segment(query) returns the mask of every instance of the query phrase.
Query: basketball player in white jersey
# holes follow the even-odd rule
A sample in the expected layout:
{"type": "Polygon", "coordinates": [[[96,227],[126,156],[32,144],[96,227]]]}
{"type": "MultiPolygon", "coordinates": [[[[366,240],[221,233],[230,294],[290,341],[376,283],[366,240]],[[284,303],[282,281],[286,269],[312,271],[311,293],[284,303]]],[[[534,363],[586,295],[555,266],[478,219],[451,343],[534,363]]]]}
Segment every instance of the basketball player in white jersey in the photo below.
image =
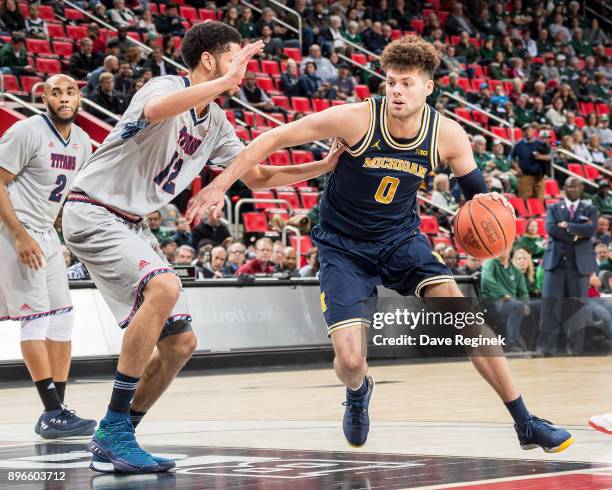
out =
{"type": "MultiPolygon", "coordinates": [[[[241,36],[235,29],[219,22],[207,22],[192,27],[186,34],[181,49],[183,58],[189,70],[188,76],[165,76],[152,79],[136,94],[120,120],[74,182],[63,213],[63,227],[66,244],[86,266],[92,278],[125,332],[111,399],[107,412],[89,446],[93,456],[91,469],[102,472],[148,473],[168,470],[174,466],[173,461],[153,456],[139,447],[134,435],[135,426],[165,390],[195,350],[196,340],[190,325],[191,320],[178,278],[163,256],[155,239],[142,222],[142,216],[161,208],[187,187],[208,162],[224,167],[244,149],[221,108],[212,101],[224,93],[236,93],[245,73],[248,60],[264,48],[261,41],[240,48],[241,36]]],[[[342,147],[337,146],[324,161],[294,166],[267,168],[258,174],[260,178],[250,182],[254,186],[282,186],[314,177],[331,170],[342,147]]]]}
{"type": "Polygon", "coordinates": [[[20,339],[23,358],[44,406],[44,411],[35,426],[35,431],[44,438],[57,438],[78,435],[92,435],[96,424],[94,420],[81,419],[63,405],[65,389],[71,360],[71,336],[73,324],[73,313],[64,258],[60,248],[60,242],[53,225],[67,194],[68,189],[80,168],[91,155],[91,142],[87,134],[73,123],[79,106],[79,88],[71,77],[57,74],[45,81],[43,99],[47,112],[15,123],[0,139],[0,262],[2,266],[0,277],[0,320],[21,321],[20,339]]]}

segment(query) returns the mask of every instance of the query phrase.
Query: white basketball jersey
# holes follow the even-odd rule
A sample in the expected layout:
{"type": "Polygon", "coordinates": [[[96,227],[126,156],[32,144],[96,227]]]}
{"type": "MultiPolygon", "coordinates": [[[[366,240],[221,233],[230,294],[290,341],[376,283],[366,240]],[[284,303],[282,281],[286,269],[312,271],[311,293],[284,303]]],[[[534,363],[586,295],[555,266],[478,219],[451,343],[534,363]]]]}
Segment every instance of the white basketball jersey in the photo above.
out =
{"type": "Polygon", "coordinates": [[[19,121],[9,128],[0,139],[0,166],[17,177],[7,186],[9,195],[19,221],[26,227],[39,232],[50,231],[78,171],[91,155],[91,142],[89,136],[80,128],[73,123],[68,139],[64,140],[47,115],[43,114],[30,117],[26,120],[19,121]]]}
{"type": "Polygon", "coordinates": [[[198,118],[194,109],[163,121],[151,124],[144,119],[143,112],[145,105],[150,99],[189,87],[190,83],[188,77],[164,76],[152,79],[136,93],[125,113],[99,149],[94,153],[73,184],[72,189],[84,192],[96,200],[132,214],[143,216],[162,207],[191,184],[193,180],[207,163],[224,166],[231,162],[244,147],[221,108],[214,102],[210,104],[204,117],[198,118]]]}

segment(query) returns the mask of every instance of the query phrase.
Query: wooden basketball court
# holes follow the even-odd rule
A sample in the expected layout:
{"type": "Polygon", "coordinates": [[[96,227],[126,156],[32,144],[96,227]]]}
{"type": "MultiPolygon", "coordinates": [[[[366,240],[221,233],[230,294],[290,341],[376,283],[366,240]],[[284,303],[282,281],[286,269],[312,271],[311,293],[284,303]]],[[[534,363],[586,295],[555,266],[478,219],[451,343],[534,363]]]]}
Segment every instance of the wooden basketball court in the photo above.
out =
{"type": "MultiPolygon", "coordinates": [[[[577,442],[562,454],[547,454],[540,450],[521,451],[508,413],[493,391],[482,381],[469,362],[371,365],[370,372],[377,382],[370,408],[372,427],[367,445],[359,449],[348,448],[341,431],[343,391],[330,366],[303,369],[285,368],[214,372],[182,375],[138,427],[137,435],[142,445],[157,454],[169,454],[177,458],[177,468],[168,474],[123,476],[97,474],[88,469],[87,438],[48,442],[36,436],[32,428],[41,411],[36,392],[29,384],[2,385],[0,400],[0,488],[80,488],[343,489],[405,488],[544,489],[612,489],[612,437],[594,431],[586,424],[590,415],[612,410],[612,359],[603,357],[538,359],[517,359],[510,362],[527,405],[534,414],[570,429],[577,442]],[[64,478],[45,482],[9,480],[10,472],[37,474],[48,471],[64,478]]],[[[77,379],[68,386],[67,402],[83,416],[98,419],[104,414],[112,385],[107,380],[77,379]]]]}

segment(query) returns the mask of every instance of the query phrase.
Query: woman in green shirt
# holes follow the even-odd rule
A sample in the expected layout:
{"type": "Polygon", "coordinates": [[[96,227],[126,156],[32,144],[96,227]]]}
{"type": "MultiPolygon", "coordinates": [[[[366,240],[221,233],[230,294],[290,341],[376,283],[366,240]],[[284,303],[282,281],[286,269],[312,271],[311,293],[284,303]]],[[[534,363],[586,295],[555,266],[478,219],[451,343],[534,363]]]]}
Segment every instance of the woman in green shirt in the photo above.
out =
{"type": "Polygon", "coordinates": [[[526,250],[535,258],[539,259],[543,257],[546,243],[545,239],[538,234],[538,224],[536,220],[532,219],[527,224],[526,233],[515,242],[513,248],[515,250],[522,248],[526,250]]]}
{"type": "Polygon", "coordinates": [[[537,297],[541,296],[541,292],[537,287],[534,266],[532,256],[528,250],[524,248],[516,248],[514,252],[512,260],[513,265],[523,273],[525,277],[528,292],[530,297],[537,297]]]}

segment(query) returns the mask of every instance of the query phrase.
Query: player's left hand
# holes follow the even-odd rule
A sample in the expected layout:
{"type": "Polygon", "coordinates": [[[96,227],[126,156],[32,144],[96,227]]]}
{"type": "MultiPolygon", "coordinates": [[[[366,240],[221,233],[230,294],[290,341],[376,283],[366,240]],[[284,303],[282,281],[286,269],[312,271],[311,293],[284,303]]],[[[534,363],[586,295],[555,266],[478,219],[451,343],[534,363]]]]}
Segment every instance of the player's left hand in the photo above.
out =
{"type": "Polygon", "coordinates": [[[220,189],[212,185],[208,185],[189,200],[185,216],[188,222],[193,226],[197,226],[206,215],[208,218],[221,219],[223,208],[225,204],[225,193],[220,189]]]}
{"type": "Polygon", "coordinates": [[[333,139],[332,145],[328,154],[322,161],[325,163],[325,167],[330,171],[334,169],[338,162],[340,157],[348,147],[345,141],[340,138],[333,139]]]}
{"type": "Polygon", "coordinates": [[[490,198],[500,202],[516,216],[515,209],[505,197],[501,194],[497,192],[491,192],[487,193],[483,193],[475,195],[473,199],[484,197],[490,198]]]}

